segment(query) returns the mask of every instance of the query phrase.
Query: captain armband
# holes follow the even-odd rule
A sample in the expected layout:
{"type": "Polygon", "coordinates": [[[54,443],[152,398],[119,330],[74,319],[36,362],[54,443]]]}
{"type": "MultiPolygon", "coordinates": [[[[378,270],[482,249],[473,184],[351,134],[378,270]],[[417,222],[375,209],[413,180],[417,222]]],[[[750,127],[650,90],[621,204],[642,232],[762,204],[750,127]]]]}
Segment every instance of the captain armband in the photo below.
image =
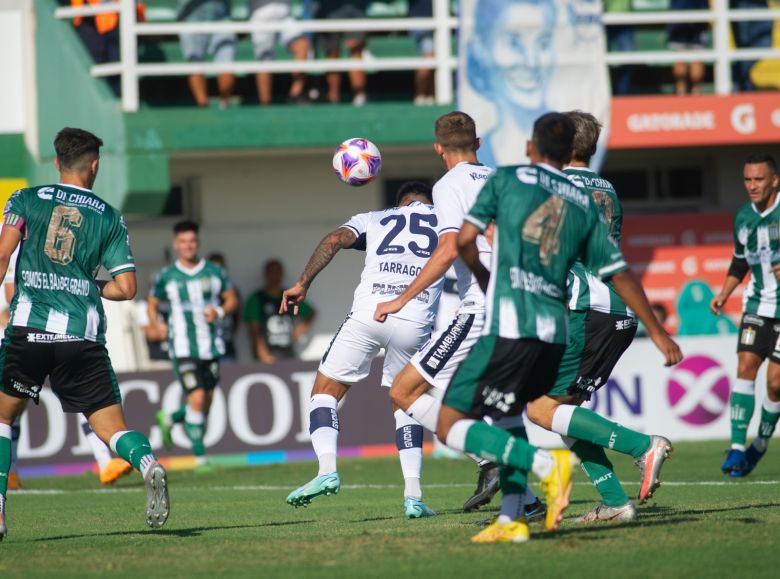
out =
{"type": "Polygon", "coordinates": [[[742,281],[750,269],[747,260],[744,258],[739,258],[734,256],[729,267],[728,271],[728,275],[736,278],[742,281]]]}

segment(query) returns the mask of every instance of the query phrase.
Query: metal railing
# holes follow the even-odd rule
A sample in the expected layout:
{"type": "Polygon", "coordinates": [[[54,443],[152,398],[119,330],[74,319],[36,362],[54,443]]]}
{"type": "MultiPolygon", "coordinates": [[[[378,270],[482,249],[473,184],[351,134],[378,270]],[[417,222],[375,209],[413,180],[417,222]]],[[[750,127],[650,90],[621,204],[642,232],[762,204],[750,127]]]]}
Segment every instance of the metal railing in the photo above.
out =
{"type": "MultiPolygon", "coordinates": [[[[122,110],[129,112],[137,111],[139,106],[139,78],[146,76],[175,76],[223,73],[247,74],[262,72],[276,73],[345,71],[354,70],[387,71],[435,69],[436,103],[449,105],[453,100],[453,72],[457,66],[457,58],[451,55],[452,31],[458,27],[458,20],[450,15],[449,0],[433,0],[433,16],[429,18],[408,18],[329,20],[297,20],[294,29],[304,32],[390,32],[420,30],[432,30],[434,34],[434,57],[377,58],[369,60],[359,59],[322,59],[302,61],[237,61],[226,63],[139,63],[138,58],[138,44],[141,37],[190,33],[230,32],[240,34],[255,32],[282,32],[290,23],[234,22],[206,22],[142,23],[136,20],[135,0],[118,0],[113,2],[76,8],[62,7],[55,10],[55,17],[63,19],[120,11],[120,62],[92,65],[91,74],[96,77],[120,75],[122,80],[122,110]]],[[[730,22],[780,19],[780,9],[728,10],[728,0],[712,0],[713,9],[706,11],[681,11],[610,13],[602,15],[605,26],[666,24],[681,22],[707,22],[713,24],[713,48],[708,50],[611,52],[605,56],[608,65],[643,64],[666,64],[701,61],[714,63],[715,93],[724,95],[732,91],[731,62],[769,58],[780,58],[780,49],[766,48],[730,48],[730,22]]]]}

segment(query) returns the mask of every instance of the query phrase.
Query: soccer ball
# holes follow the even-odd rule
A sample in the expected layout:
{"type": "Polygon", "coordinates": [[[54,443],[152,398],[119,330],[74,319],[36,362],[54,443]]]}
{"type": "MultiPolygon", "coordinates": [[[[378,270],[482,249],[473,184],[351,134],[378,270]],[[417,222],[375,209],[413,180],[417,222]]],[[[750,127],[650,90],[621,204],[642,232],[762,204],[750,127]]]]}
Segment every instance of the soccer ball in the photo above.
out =
{"type": "Polygon", "coordinates": [[[380,151],[371,141],[363,138],[351,138],[339,145],[334,154],[332,164],[335,173],[341,181],[353,186],[362,186],[372,181],[377,177],[382,163],[380,151]]]}

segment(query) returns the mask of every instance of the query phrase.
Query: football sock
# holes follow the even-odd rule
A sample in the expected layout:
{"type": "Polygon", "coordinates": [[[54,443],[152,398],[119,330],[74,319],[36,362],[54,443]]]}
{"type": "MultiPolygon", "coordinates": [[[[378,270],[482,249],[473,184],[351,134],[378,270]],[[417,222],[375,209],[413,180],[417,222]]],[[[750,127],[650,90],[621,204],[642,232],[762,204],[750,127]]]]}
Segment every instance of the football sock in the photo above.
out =
{"type": "Polygon", "coordinates": [[[780,401],[776,402],[771,401],[766,397],[762,403],[761,418],[758,430],[758,436],[753,444],[760,452],[764,452],[768,445],[769,440],[773,435],[777,423],[780,418],[780,401]]]}
{"type": "Polygon", "coordinates": [[[145,478],[151,466],[158,460],[152,451],[149,441],[144,435],[136,431],[118,431],[110,439],[110,448],[119,456],[127,461],[135,468],[140,471],[143,477],[145,478]]]}
{"type": "Polygon", "coordinates": [[[604,504],[611,507],[622,506],[629,502],[629,498],[624,491],[610,461],[607,457],[603,448],[592,443],[580,440],[576,440],[570,448],[580,460],[582,470],[594,486],[600,495],[604,504]]]}
{"type": "Polygon", "coordinates": [[[104,442],[95,434],[86,418],[83,414],[79,414],[78,417],[81,428],[84,435],[89,443],[96,461],[100,470],[103,470],[106,465],[110,462],[111,458],[110,450],[104,442]]]}
{"type": "Polygon", "coordinates": [[[186,413],[188,406],[185,402],[179,409],[168,415],[170,420],[172,424],[185,422],[186,413]]]}
{"type": "Polygon", "coordinates": [[[420,500],[422,496],[420,484],[422,465],[422,455],[423,427],[415,420],[399,409],[394,412],[396,444],[398,451],[405,484],[404,496],[420,500]]]}
{"type": "Polygon", "coordinates": [[[204,434],[205,430],[205,416],[203,412],[193,410],[187,406],[184,424],[184,428],[186,433],[192,444],[192,451],[196,458],[204,456],[205,454],[204,434]]]}
{"type": "Polygon", "coordinates": [[[0,497],[4,498],[7,492],[8,478],[8,474],[10,470],[11,458],[11,440],[12,434],[10,425],[0,423],[0,497]]]}
{"type": "Polygon", "coordinates": [[[313,447],[319,462],[319,469],[318,476],[331,473],[336,471],[336,459],[339,429],[339,422],[337,410],[337,401],[335,397],[325,394],[315,394],[310,400],[310,433],[313,447]]]}
{"type": "Polygon", "coordinates": [[[644,454],[650,446],[651,440],[650,436],[626,428],[601,416],[590,410],[572,405],[561,405],[555,411],[552,422],[552,431],[560,435],[587,442],[638,458],[644,454]]]}
{"type": "Polygon", "coordinates": [[[731,437],[731,448],[744,451],[748,427],[753,415],[755,407],[755,382],[751,380],[736,378],[730,399],[731,437]]]}
{"type": "Polygon", "coordinates": [[[18,470],[18,446],[21,429],[20,424],[20,418],[17,418],[11,426],[11,455],[10,472],[14,472],[18,470]]]}
{"type": "Polygon", "coordinates": [[[526,486],[526,488],[523,497],[523,501],[524,505],[531,505],[537,502],[538,499],[533,492],[530,487],[531,486],[526,486]]]}
{"type": "Polygon", "coordinates": [[[500,428],[482,422],[469,419],[461,419],[451,426],[446,442],[451,448],[472,453],[498,464],[510,466],[525,472],[532,471],[541,478],[547,475],[552,467],[552,460],[548,452],[536,449],[522,438],[513,437],[510,433],[500,428]]]}
{"type": "Polygon", "coordinates": [[[437,425],[439,412],[441,408],[441,402],[429,394],[424,393],[416,400],[409,407],[406,411],[407,415],[413,418],[426,429],[435,434],[437,425]]]}

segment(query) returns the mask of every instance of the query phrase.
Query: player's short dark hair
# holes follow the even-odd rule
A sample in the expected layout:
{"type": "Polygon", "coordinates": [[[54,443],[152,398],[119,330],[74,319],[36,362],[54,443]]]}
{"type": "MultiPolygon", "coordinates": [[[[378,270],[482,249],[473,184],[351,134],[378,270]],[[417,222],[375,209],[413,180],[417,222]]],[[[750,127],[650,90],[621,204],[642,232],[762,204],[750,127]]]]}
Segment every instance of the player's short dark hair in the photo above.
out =
{"type": "Polygon", "coordinates": [[[749,155],[745,160],[745,165],[752,164],[767,164],[770,169],[774,174],[778,174],[778,168],[777,163],[772,155],[763,152],[761,153],[753,153],[749,155]]]}
{"type": "Polygon", "coordinates": [[[199,233],[199,226],[196,222],[189,220],[183,220],[176,223],[173,227],[173,232],[175,236],[181,233],[190,232],[199,233]]]}
{"type": "Polygon", "coordinates": [[[430,204],[432,204],[432,189],[428,184],[418,181],[409,181],[402,184],[397,191],[396,200],[396,204],[400,206],[405,199],[409,196],[419,196],[425,199],[430,204]]]}
{"type": "Polygon", "coordinates": [[[82,171],[88,168],[89,164],[99,157],[99,149],[104,143],[99,137],[85,130],[77,128],[65,127],[58,132],[53,143],[60,169],[66,171],[82,171]]]}
{"type": "Polygon", "coordinates": [[[475,121],[467,114],[460,111],[455,111],[443,115],[438,118],[435,123],[435,133],[436,141],[447,150],[461,152],[472,152],[477,150],[478,144],[475,121]]]}
{"type": "Polygon", "coordinates": [[[268,272],[271,268],[276,267],[280,268],[283,272],[284,268],[282,262],[276,258],[271,258],[266,261],[264,265],[264,272],[268,272]]]}
{"type": "Polygon", "coordinates": [[[573,159],[584,163],[588,163],[591,157],[596,153],[598,141],[602,127],[602,125],[594,115],[580,110],[575,110],[564,113],[572,122],[575,128],[575,132],[573,148],[573,159]]]}
{"type": "Polygon", "coordinates": [[[571,158],[575,133],[575,127],[571,120],[563,113],[551,112],[541,116],[534,122],[532,139],[540,156],[562,164],[568,163],[571,158]]]}

